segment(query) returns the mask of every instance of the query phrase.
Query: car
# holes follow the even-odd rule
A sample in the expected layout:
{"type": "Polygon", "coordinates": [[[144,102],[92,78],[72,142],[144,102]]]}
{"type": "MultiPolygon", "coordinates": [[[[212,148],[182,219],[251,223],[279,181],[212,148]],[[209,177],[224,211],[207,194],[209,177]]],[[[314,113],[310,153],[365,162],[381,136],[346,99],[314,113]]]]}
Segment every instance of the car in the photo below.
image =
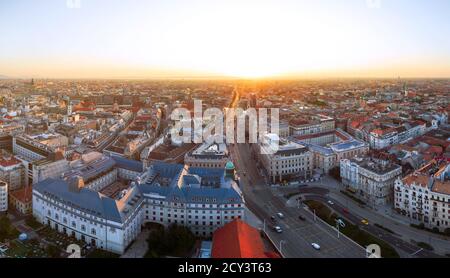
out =
{"type": "Polygon", "coordinates": [[[273,229],[278,233],[282,233],[283,231],[281,227],[279,226],[274,226],[273,229]]]}
{"type": "Polygon", "coordinates": [[[284,216],[280,211],[278,214],[277,212],[277,216],[282,219],[284,218],[284,216]]]}
{"type": "Polygon", "coordinates": [[[320,248],[321,248],[319,244],[315,243],[312,243],[311,246],[316,250],[320,250],[320,248]]]}
{"type": "Polygon", "coordinates": [[[306,219],[304,216],[300,215],[299,214],[298,218],[303,221],[307,220],[306,219]]]}
{"type": "Polygon", "coordinates": [[[349,212],[350,211],[346,208],[344,208],[342,209],[343,213],[348,214],[349,212]]]}
{"type": "Polygon", "coordinates": [[[275,216],[271,216],[270,218],[272,221],[276,221],[276,217],[275,216]]]}
{"type": "Polygon", "coordinates": [[[338,223],[341,227],[345,227],[345,223],[342,219],[338,218],[337,220],[336,218],[337,225],[338,223]]]}
{"type": "Polygon", "coordinates": [[[362,219],[361,222],[362,224],[367,225],[369,224],[368,220],[366,219],[362,219]]]}
{"type": "Polygon", "coordinates": [[[329,200],[326,202],[330,205],[334,205],[334,203],[330,200],[329,200]]]}

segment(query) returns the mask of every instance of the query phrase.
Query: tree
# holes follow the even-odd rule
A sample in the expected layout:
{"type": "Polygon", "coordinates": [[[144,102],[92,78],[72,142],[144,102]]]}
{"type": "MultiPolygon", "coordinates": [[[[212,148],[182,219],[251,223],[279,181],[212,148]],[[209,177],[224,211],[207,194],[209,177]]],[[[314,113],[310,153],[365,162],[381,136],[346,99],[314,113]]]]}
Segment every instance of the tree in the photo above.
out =
{"type": "Polygon", "coordinates": [[[152,229],[147,240],[148,246],[148,250],[145,257],[161,257],[169,255],[181,257],[186,255],[187,252],[191,251],[195,243],[195,237],[190,230],[186,227],[173,224],[166,229],[162,226],[152,229]]]}
{"type": "Polygon", "coordinates": [[[12,239],[18,236],[20,234],[19,233],[15,227],[14,226],[13,227],[9,218],[5,216],[2,217],[0,217],[0,241],[4,241],[7,239],[12,239]]]}

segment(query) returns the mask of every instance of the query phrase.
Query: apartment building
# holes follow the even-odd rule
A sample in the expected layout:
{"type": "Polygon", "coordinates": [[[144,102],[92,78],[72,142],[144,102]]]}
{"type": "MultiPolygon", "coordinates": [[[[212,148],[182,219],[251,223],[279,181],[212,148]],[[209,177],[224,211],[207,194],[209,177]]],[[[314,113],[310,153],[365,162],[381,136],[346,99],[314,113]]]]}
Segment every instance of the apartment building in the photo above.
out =
{"type": "Polygon", "coordinates": [[[394,206],[397,212],[402,215],[409,218],[413,223],[421,223],[430,228],[436,228],[443,232],[450,227],[450,162],[433,160],[429,163],[420,169],[402,179],[397,179],[395,183],[395,199],[394,206]]]}
{"type": "Polygon", "coordinates": [[[211,143],[205,142],[193,151],[186,153],[184,161],[187,166],[193,167],[212,168],[216,168],[223,169],[229,160],[228,151],[225,143],[211,143]]]}
{"type": "Polygon", "coordinates": [[[342,181],[342,183],[353,191],[369,205],[374,207],[382,205],[386,205],[392,203],[393,199],[393,193],[394,183],[397,178],[401,177],[402,171],[401,166],[391,163],[387,161],[356,157],[352,159],[343,159],[340,163],[340,170],[342,181]]]}
{"type": "Polygon", "coordinates": [[[268,134],[259,144],[256,152],[259,156],[259,159],[266,174],[273,183],[286,182],[295,179],[299,179],[306,180],[312,176],[313,166],[313,153],[304,145],[282,139],[275,138],[273,134],[268,134]],[[276,140],[278,141],[278,150],[274,153],[266,149],[271,147],[271,141],[276,140]]]}

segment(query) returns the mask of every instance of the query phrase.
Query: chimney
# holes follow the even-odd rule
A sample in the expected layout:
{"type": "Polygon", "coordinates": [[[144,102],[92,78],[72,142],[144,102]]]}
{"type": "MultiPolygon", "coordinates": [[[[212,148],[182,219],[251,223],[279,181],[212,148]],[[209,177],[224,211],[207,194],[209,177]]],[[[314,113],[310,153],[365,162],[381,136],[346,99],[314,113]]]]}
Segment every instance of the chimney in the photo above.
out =
{"type": "Polygon", "coordinates": [[[69,184],[69,191],[72,192],[76,193],[80,192],[80,191],[84,186],[84,181],[82,177],[80,176],[73,176],[75,177],[71,177],[68,182],[69,184]]]}

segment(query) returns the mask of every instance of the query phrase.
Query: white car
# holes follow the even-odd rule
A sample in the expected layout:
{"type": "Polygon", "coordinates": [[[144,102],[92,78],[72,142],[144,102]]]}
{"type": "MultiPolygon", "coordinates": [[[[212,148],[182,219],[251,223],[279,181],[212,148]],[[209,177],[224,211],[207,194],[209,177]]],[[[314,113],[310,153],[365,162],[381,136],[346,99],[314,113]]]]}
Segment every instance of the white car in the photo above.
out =
{"type": "Polygon", "coordinates": [[[277,213],[277,216],[282,219],[284,218],[284,215],[281,213],[277,213]]]}
{"type": "Polygon", "coordinates": [[[312,243],[311,245],[314,249],[319,250],[321,249],[319,248],[321,248],[319,244],[315,243],[312,243]]]}
{"type": "Polygon", "coordinates": [[[274,229],[277,233],[282,233],[282,230],[280,226],[275,226],[274,229]]]}
{"type": "Polygon", "coordinates": [[[334,205],[334,203],[330,200],[329,199],[327,203],[330,205],[334,205]]]}
{"type": "Polygon", "coordinates": [[[337,224],[341,226],[341,227],[345,227],[345,222],[341,219],[336,219],[337,224]]]}

